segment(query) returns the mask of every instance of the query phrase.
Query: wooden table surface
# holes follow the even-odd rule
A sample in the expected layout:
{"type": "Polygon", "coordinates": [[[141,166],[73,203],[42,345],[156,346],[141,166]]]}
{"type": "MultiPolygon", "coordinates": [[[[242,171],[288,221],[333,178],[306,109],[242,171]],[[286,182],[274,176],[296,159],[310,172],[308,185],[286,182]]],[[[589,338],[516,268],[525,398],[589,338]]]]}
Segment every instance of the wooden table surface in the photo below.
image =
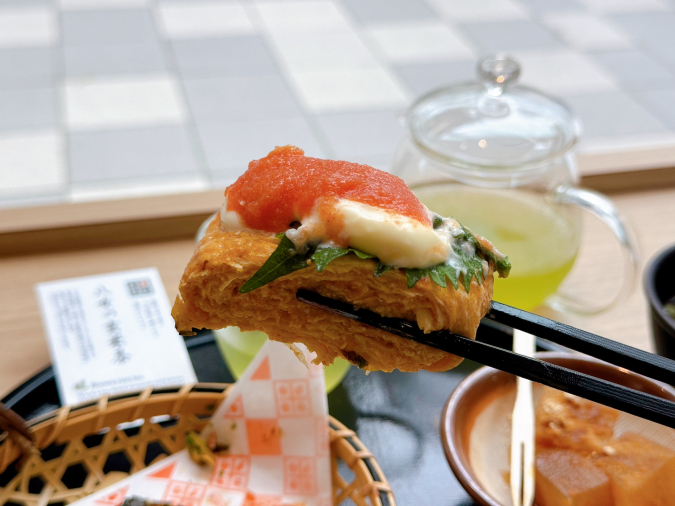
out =
{"type": "MultiPolygon", "coordinates": [[[[44,281],[154,266],[159,269],[170,299],[176,297],[178,281],[194,247],[193,239],[161,240],[159,233],[154,242],[42,253],[17,253],[0,257],[0,304],[0,398],[50,363],[34,290],[34,284],[44,281]]],[[[597,300],[605,300],[617,285],[622,271],[620,255],[612,237],[596,220],[589,218],[584,221],[584,235],[581,252],[572,274],[565,283],[566,288],[581,296],[597,300]]],[[[641,267],[659,250],[675,241],[675,188],[612,195],[613,199],[635,228],[642,256],[641,267]]],[[[648,327],[647,308],[642,289],[642,271],[628,300],[599,317],[586,318],[553,315],[554,317],[599,334],[644,349],[651,350],[650,332],[648,327]]]]}

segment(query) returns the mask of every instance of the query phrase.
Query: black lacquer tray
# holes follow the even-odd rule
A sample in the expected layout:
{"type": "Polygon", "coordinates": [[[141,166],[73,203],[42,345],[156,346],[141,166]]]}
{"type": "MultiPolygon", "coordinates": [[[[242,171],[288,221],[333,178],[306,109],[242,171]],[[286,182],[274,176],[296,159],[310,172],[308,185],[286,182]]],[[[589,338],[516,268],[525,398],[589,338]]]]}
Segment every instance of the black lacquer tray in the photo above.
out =
{"type": "MultiPolygon", "coordinates": [[[[399,506],[437,505],[442,506],[467,506],[474,503],[455,478],[446,460],[440,437],[440,417],[445,402],[459,382],[479,366],[466,359],[459,367],[443,373],[432,373],[424,371],[416,373],[374,373],[367,374],[353,366],[343,381],[328,397],[329,413],[355,431],[368,449],[375,455],[393,490],[399,506]]],[[[28,420],[60,407],[53,370],[49,366],[0,401],[28,420]]],[[[211,332],[203,332],[185,339],[199,382],[230,382],[234,381],[219,353],[211,332]]],[[[479,329],[478,339],[509,349],[512,344],[512,329],[485,320],[479,329]]],[[[561,349],[541,340],[537,346],[543,350],[561,349]]]]}

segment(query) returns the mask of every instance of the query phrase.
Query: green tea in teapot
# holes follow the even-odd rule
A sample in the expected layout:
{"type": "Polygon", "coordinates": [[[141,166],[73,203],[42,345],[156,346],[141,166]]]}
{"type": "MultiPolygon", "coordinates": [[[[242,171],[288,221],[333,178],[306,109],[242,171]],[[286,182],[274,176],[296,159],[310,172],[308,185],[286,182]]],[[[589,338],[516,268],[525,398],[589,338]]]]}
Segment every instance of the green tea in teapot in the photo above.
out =
{"type": "Polygon", "coordinates": [[[505,189],[493,190],[454,184],[434,184],[413,188],[416,195],[430,210],[443,216],[452,216],[478,234],[488,237],[500,251],[508,253],[513,268],[507,280],[495,277],[494,300],[523,309],[532,309],[540,304],[557,289],[572,267],[579,248],[580,236],[580,221],[578,209],[547,202],[543,195],[516,189],[505,189]]]}

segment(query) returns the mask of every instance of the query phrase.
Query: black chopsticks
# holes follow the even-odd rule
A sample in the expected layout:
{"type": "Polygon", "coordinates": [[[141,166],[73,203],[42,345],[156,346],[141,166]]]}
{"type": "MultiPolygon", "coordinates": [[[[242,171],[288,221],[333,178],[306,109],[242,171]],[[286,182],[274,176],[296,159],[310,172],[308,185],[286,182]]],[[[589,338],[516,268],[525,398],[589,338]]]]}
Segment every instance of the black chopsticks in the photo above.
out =
{"type": "MultiPolygon", "coordinates": [[[[670,427],[675,429],[675,403],[664,399],[549,363],[523,356],[489,344],[473,340],[442,330],[426,334],[413,322],[401,319],[383,317],[366,309],[356,309],[350,304],[325,297],[310,291],[301,289],[296,294],[297,300],[325,310],[336,313],[356,321],[477,362],[635,415],[670,427]]],[[[487,318],[518,329],[643,375],[668,383],[675,383],[675,362],[527,312],[494,302],[487,318]]]]}
{"type": "Polygon", "coordinates": [[[658,355],[652,354],[612,340],[518,309],[493,301],[490,312],[485,316],[490,319],[566,347],[645,376],[670,384],[675,386],[675,361],[658,355]]]}

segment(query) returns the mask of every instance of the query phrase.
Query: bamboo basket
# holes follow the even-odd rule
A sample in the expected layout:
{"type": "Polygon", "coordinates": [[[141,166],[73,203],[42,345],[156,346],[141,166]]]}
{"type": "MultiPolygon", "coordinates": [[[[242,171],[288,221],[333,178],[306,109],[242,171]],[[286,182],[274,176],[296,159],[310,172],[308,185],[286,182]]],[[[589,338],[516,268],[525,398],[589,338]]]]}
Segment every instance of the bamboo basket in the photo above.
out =
{"type": "MultiPolygon", "coordinates": [[[[203,383],[171,389],[148,389],[138,393],[104,397],[97,402],[70,408],[65,407],[29,422],[42,455],[31,456],[17,469],[20,453],[16,444],[8,438],[0,441],[0,505],[42,506],[71,503],[146,467],[184,448],[186,434],[190,431],[200,431],[208,422],[211,415],[228,393],[232,385],[203,383]]],[[[351,430],[330,416],[329,425],[334,505],[354,503],[359,506],[395,506],[394,496],[375,458],[351,430]]]]}

